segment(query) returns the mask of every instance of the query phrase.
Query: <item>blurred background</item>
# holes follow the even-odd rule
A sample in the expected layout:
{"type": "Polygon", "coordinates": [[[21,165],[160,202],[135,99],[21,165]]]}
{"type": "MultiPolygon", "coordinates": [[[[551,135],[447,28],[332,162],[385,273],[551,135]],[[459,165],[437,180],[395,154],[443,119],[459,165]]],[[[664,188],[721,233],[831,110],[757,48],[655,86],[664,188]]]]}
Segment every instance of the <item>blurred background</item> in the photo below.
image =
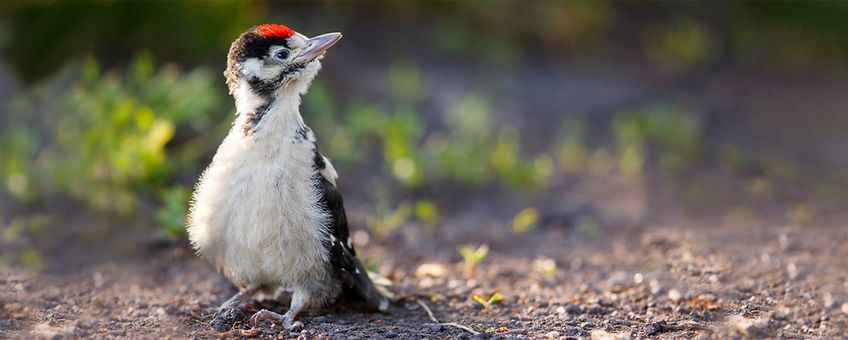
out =
{"type": "Polygon", "coordinates": [[[848,4],[840,2],[529,2],[375,2],[353,3],[45,1],[3,1],[0,12],[0,267],[24,266],[40,270],[135,253],[136,248],[185,243],[183,222],[191,189],[230,126],[235,113],[222,76],[229,44],[248,27],[267,22],[281,23],[309,36],[338,30],[346,36],[324,59],[324,69],[303,101],[302,113],[341,174],[340,186],[361,245],[371,240],[402,240],[408,245],[455,251],[457,244],[499,235],[519,235],[531,229],[566,224],[588,239],[664,217],[701,222],[757,219],[801,225],[832,216],[846,203],[848,176],[848,4]]]}

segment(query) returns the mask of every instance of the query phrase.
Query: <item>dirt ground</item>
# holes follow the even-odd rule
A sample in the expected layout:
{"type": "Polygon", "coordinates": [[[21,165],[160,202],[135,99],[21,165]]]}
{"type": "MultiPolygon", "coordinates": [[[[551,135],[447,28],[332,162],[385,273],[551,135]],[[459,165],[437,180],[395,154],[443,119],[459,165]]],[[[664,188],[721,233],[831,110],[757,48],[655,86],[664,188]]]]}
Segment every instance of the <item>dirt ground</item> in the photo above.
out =
{"type": "Polygon", "coordinates": [[[730,337],[811,338],[848,337],[848,267],[848,235],[838,219],[806,227],[778,225],[751,218],[735,217],[711,224],[686,221],[625,224],[605,221],[592,232],[580,223],[588,213],[577,212],[553,218],[522,235],[515,236],[506,225],[488,225],[484,235],[462,214],[445,223],[448,231],[425,235],[420,226],[409,225],[382,240],[357,240],[366,258],[379,260],[381,273],[393,282],[391,288],[399,298],[387,315],[364,311],[356,303],[341,302],[327,309],[306,311],[299,318],[306,328],[288,334],[277,325],[262,323],[253,329],[245,324],[249,315],[262,307],[285,313],[288,301],[252,303],[228,333],[213,332],[210,323],[217,306],[236,290],[207,264],[195,258],[183,241],[155,239],[128,256],[107,255],[92,263],[60,265],[40,272],[17,268],[0,276],[0,338],[206,338],[223,337],[300,338],[637,338],[726,338],[730,337]],[[455,246],[467,242],[488,243],[492,250],[471,276],[464,274],[455,246]],[[504,299],[485,307],[471,298],[474,293],[486,298],[498,291],[504,299]],[[440,323],[433,322],[421,304],[426,305],[440,323]]]}

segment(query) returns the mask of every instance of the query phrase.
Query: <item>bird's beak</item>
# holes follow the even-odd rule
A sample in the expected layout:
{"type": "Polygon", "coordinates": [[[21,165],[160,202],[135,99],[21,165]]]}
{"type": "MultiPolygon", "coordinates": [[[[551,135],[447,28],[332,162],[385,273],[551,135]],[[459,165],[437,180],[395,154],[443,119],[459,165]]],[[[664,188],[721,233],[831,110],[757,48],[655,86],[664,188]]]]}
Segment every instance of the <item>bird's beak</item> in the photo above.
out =
{"type": "Polygon", "coordinates": [[[342,34],[337,32],[320,35],[312,38],[307,41],[307,47],[297,56],[293,60],[293,62],[306,64],[307,63],[322,55],[326,50],[332,46],[342,38],[342,34]]]}

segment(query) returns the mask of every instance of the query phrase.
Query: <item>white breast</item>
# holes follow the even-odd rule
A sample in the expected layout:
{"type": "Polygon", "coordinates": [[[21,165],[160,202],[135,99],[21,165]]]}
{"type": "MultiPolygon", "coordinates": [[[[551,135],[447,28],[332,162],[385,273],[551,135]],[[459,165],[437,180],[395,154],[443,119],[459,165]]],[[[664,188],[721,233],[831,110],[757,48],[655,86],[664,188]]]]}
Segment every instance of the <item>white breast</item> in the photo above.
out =
{"type": "Polygon", "coordinates": [[[246,137],[237,123],[219,148],[212,163],[202,176],[196,188],[188,226],[190,240],[199,254],[211,262],[237,285],[270,284],[288,287],[326,278],[329,273],[327,268],[328,254],[322,243],[327,237],[327,225],[329,218],[319,205],[319,193],[313,178],[314,145],[312,140],[293,140],[300,118],[299,114],[289,115],[268,112],[258,130],[246,137]]]}

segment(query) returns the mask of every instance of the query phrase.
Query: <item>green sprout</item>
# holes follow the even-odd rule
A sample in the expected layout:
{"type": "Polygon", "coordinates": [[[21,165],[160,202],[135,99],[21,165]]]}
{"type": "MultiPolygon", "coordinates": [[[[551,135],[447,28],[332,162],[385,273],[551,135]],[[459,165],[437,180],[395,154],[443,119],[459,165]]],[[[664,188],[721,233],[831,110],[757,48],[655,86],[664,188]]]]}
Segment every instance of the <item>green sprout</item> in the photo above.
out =
{"type": "Polygon", "coordinates": [[[789,220],[793,223],[799,225],[805,225],[811,220],[813,216],[813,212],[811,208],[805,204],[798,204],[787,212],[786,214],[789,220]]]}
{"type": "Polygon", "coordinates": [[[185,231],[185,213],[189,198],[189,189],[181,185],[176,185],[163,191],[161,200],[164,204],[156,212],[155,217],[160,222],[162,231],[169,235],[175,236],[182,235],[185,231]]]}
{"type": "Polygon", "coordinates": [[[479,304],[483,306],[484,309],[488,309],[492,305],[503,301],[503,295],[498,292],[496,292],[488,298],[484,298],[477,294],[472,294],[472,299],[479,304]]]}
{"type": "Polygon", "coordinates": [[[405,201],[400,203],[396,209],[392,210],[387,201],[381,201],[377,205],[377,214],[368,218],[367,223],[368,228],[376,235],[379,237],[385,237],[395,230],[404,225],[409,219],[413,212],[413,208],[411,204],[405,201]]]}
{"type": "Polygon", "coordinates": [[[440,218],[439,211],[435,203],[429,200],[419,200],[415,205],[415,217],[423,223],[428,226],[433,226],[439,223],[440,218]]]}
{"type": "Polygon", "coordinates": [[[381,265],[379,261],[375,259],[369,258],[365,258],[364,261],[364,265],[366,268],[367,272],[379,273],[381,265]]]}
{"type": "Polygon", "coordinates": [[[473,275],[475,269],[477,264],[481,262],[486,256],[489,249],[488,245],[484,244],[476,249],[469,245],[460,246],[458,250],[463,259],[464,267],[464,271],[467,277],[473,275]]]}
{"type": "Polygon", "coordinates": [[[533,228],[537,224],[539,220],[539,213],[537,209],[532,207],[528,207],[519,212],[513,219],[512,224],[512,229],[513,233],[518,234],[522,234],[533,228]]]}

